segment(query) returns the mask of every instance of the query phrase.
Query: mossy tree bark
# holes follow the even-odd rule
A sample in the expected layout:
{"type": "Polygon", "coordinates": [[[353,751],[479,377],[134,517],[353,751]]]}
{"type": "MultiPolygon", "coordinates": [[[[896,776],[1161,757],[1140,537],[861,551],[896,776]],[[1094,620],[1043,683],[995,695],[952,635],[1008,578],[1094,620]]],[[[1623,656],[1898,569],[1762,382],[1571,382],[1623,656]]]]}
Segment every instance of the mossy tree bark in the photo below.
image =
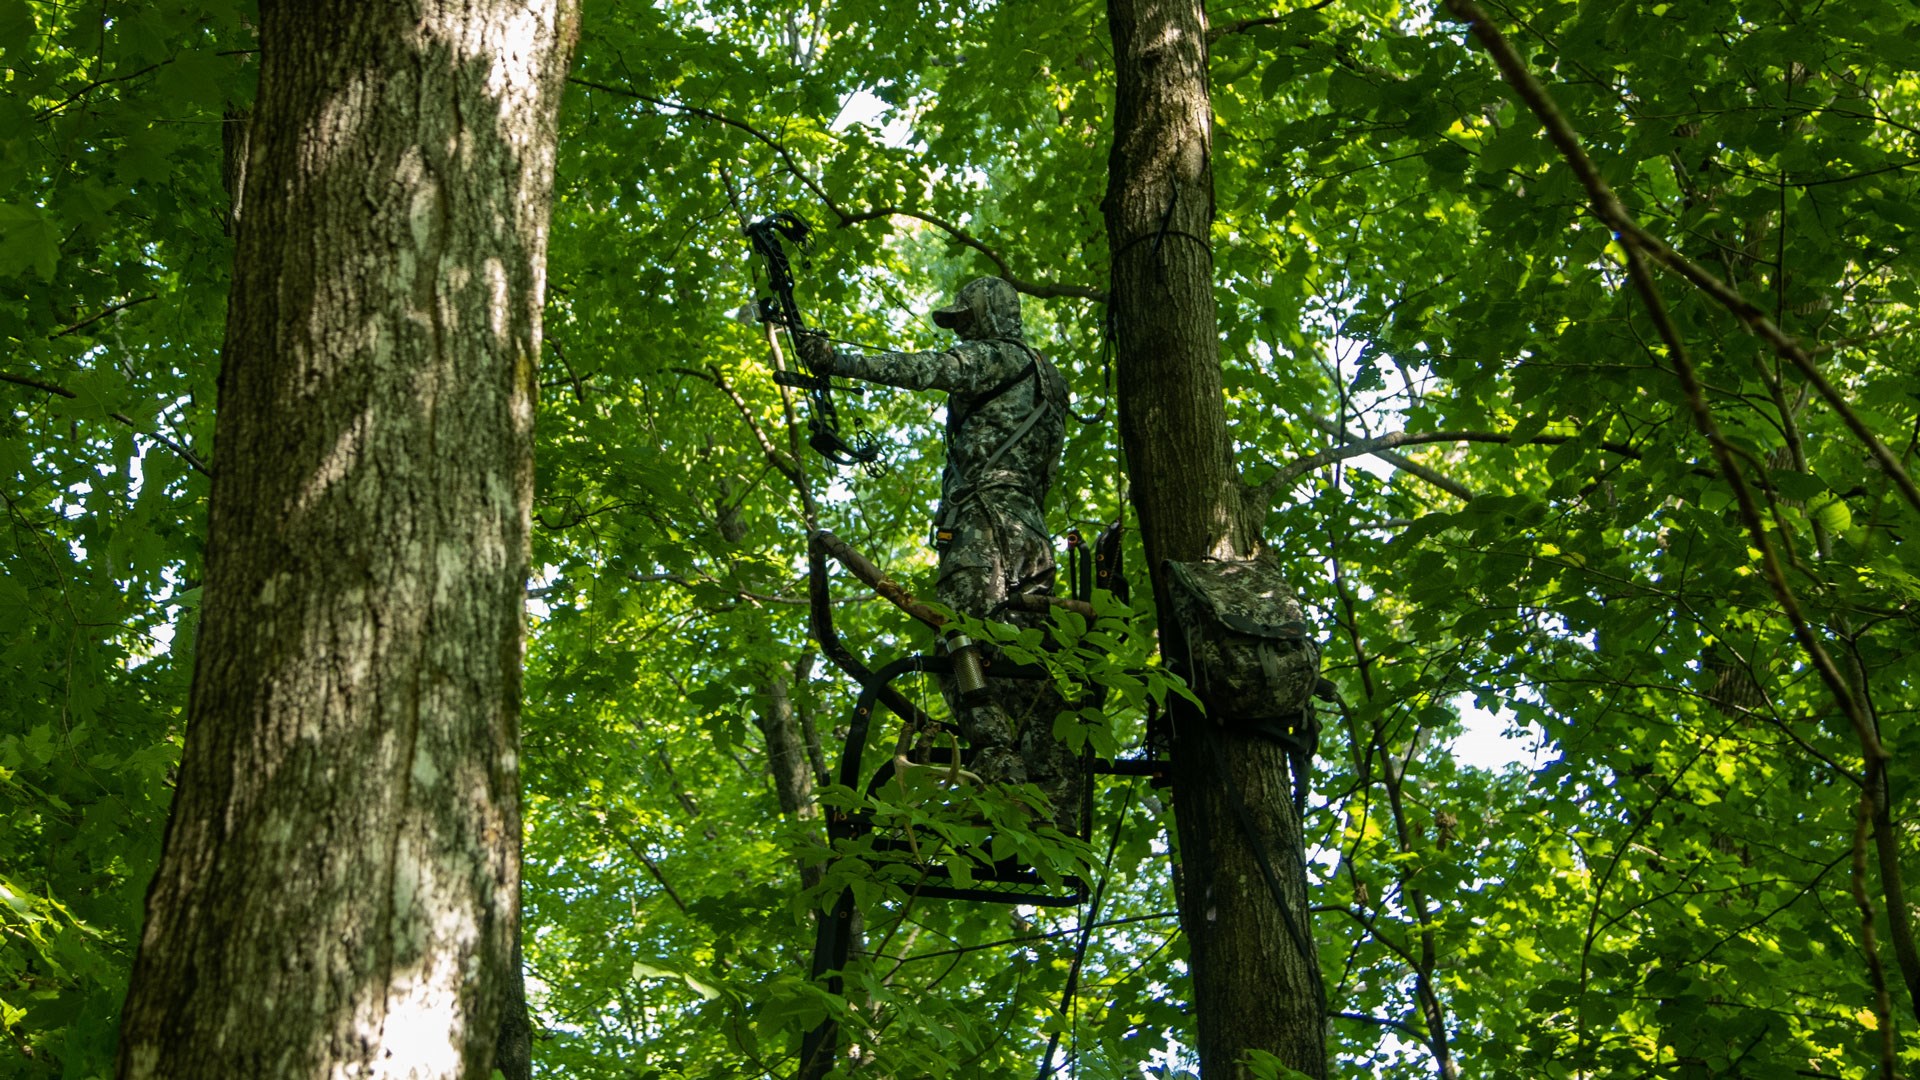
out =
{"type": "Polygon", "coordinates": [[[122,1023],[120,1077],[485,1077],[516,983],[519,870],[518,720],[532,478],[531,439],[558,104],[574,28],[573,0],[265,3],[260,7],[260,86],[250,121],[219,397],[204,595],[180,780],[122,1023]]]}
{"type": "MultiPolygon", "coordinates": [[[[1261,507],[1238,477],[1227,432],[1219,359],[1210,234],[1214,214],[1206,14],[1201,0],[1109,0],[1117,75],[1115,133],[1105,214],[1113,260],[1111,289],[1121,433],[1130,471],[1131,491],[1160,612],[1169,610],[1163,561],[1245,557],[1259,548],[1261,507]]],[[[1179,896],[1183,930],[1189,939],[1201,1070],[1209,1079],[1247,1076],[1248,1051],[1260,1049],[1308,1076],[1325,1076],[1324,1012],[1309,917],[1301,824],[1292,802],[1283,748],[1184,710],[1175,710],[1174,787],[1182,883],[1179,896]],[[1263,847],[1283,889],[1277,903],[1254,851],[1263,847]],[[1304,937],[1304,951],[1287,927],[1289,916],[1304,937]]]]}

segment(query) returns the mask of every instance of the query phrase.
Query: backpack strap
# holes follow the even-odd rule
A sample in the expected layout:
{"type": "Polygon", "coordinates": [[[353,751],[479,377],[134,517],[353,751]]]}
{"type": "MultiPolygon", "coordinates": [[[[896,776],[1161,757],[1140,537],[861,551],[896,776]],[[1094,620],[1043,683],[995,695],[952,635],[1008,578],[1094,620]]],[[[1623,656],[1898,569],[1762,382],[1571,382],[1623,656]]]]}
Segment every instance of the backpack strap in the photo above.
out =
{"type": "MultiPolygon", "coordinates": [[[[998,384],[973,402],[968,412],[951,422],[949,431],[958,431],[980,407],[1007,392],[1027,378],[1034,378],[1033,408],[1021,422],[979,467],[981,473],[990,472],[1003,456],[1029,432],[1048,411],[1050,404],[1046,399],[1039,376],[1039,353],[1023,342],[1012,339],[994,339],[1019,346],[1029,355],[1029,363],[1020,373],[998,384]]],[[[958,475],[953,486],[954,496],[947,501],[942,514],[935,524],[936,535],[952,528],[962,505],[975,495],[971,479],[958,475]]],[[[949,454],[946,470],[953,470],[952,458],[949,454]]]]}
{"type": "Polygon", "coordinates": [[[998,398],[1029,378],[1034,379],[1034,404],[1036,409],[1043,405],[1038,368],[1039,356],[1038,352],[1023,342],[1009,338],[989,340],[1018,346],[1028,354],[1029,362],[1022,370],[990,388],[971,402],[967,411],[955,420],[952,426],[957,429],[965,424],[979,408],[998,398]]]}

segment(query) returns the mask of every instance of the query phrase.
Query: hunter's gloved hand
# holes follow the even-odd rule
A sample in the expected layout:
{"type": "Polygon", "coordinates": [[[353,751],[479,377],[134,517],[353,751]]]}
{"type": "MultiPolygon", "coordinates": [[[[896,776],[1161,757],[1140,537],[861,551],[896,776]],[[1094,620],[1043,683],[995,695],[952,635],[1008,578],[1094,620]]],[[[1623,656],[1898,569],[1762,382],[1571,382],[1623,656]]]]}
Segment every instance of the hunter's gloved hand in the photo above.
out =
{"type": "Polygon", "coordinates": [[[813,333],[795,334],[796,349],[801,360],[810,372],[816,375],[829,375],[833,373],[834,363],[834,352],[831,345],[824,335],[813,333]]]}

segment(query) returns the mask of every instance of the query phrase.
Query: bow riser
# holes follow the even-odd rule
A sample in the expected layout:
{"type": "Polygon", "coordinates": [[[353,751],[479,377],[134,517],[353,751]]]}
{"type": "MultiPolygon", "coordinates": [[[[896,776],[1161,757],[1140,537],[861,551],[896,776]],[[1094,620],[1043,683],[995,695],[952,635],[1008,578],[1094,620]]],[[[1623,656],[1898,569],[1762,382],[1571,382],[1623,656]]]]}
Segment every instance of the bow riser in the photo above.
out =
{"type": "MultiPolygon", "coordinates": [[[[772,296],[757,298],[756,312],[761,322],[782,327],[795,339],[808,335],[824,337],[823,332],[805,326],[794,295],[795,281],[783,239],[804,250],[811,230],[804,220],[788,210],[751,222],[743,232],[766,269],[772,296]]],[[[836,466],[858,465],[874,475],[885,467],[879,459],[882,448],[871,432],[855,432],[850,439],[840,432],[831,393],[835,388],[827,376],[777,370],[773,377],[777,384],[806,390],[809,407],[809,445],[836,466]]],[[[862,388],[842,386],[843,390],[860,393],[862,388]]]]}

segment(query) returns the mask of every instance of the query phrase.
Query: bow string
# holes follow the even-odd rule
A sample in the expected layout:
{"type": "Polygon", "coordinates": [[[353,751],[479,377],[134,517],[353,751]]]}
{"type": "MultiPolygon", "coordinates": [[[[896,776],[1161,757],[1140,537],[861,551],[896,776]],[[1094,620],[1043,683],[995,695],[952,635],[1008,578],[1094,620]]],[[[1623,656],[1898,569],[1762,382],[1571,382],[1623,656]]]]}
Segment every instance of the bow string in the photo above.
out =
{"type": "MultiPolygon", "coordinates": [[[[797,344],[802,337],[826,338],[825,332],[805,326],[794,295],[795,280],[786,248],[787,243],[804,252],[809,245],[811,229],[800,216],[790,211],[781,211],[750,223],[743,231],[765,269],[772,295],[757,297],[756,312],[760,322],[784,327],[797,344]]],[[[887,467],[881,457],[882,445],[871,431],[842,432],[831,392],[836,389],[859,395],[864,388],[843,384],[837,388],[827,375],[795,371],[775,371],[775,383],[806,391],[808,407],[809,446],[836,466],[859,466],[870,475],[879,475],[887,467]]]]}

